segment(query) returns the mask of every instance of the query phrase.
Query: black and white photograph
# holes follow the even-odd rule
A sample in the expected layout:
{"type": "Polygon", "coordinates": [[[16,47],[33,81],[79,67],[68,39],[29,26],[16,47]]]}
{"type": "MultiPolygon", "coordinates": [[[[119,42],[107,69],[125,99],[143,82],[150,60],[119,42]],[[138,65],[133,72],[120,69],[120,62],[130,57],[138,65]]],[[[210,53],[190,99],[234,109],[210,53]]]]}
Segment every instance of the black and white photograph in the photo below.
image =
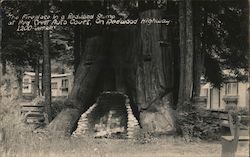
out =
{"type": "Polygon", "coordinates": [[[0,157],[249,157],[250,95],[250,0],[244,0],[0,0],[0,157]]]}

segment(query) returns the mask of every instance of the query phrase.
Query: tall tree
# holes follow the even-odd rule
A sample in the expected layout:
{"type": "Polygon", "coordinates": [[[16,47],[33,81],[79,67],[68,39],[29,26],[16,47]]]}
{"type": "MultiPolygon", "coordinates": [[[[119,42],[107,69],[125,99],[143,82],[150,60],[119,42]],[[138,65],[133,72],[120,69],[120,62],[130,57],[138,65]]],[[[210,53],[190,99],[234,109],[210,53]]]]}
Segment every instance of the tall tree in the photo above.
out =
{"type": "MultiPolygon", "coordinates": [[[[167,54],[173,53],[167,49],[163,48],[159,41],[163,41],[160,35],[162,29],[160,24],[153,24],[149,25],[141,24],[140,29],[140,34],[139,38],[141,45],[141,49],[139,49],[137,56],[138,56],[137,65],[136,79],[137,99],[138,106],[140,113],[140,121],[143,128],[149,132],[160,133],[165,133],[168,131],[173,131],[175,128],[174,123],[174,119],[172,113],[171,107],[173,102],[172,94],[173,90],[173,82],[171,78],[172,73],[166,69],[166,63],[171,63],[172,58],[169,58],[167,54]]],[[[151,9],[144,11],[140,14],[140,18],[143,19],[150,18],[161,19],[161,11],[156,9],[151,9]]],[[[167,65],[171,67],[171,64],[167,65]]]]}
{"type": "Polygon", "coordinates": [[[179,33],[180,39],[180,77],[179,94],[178,109],[183,109],[189,106],[184,106],[190,104],[192,96],[193,88],[193,59],[194,55],[193,40],[193,15],[192,4],[192,0],[188,0],[186,1],[180,1],[179,4],[179,21],[180,29],[179,33]]]}
{"type": "MultiPolygon", "coordinates": [[[[44,86],[45,104],[45,110],[48,117],[47,116],[49,123],[52,119],[51,114],[52,116],[51,105],[51,65],[49,49],[49,32],[48,30],[44,30],[43,33],[43,43],[44,63],[44,86]]],[[[47,15],[48,13],[49,5],[47,1],[46,0],[43,4],[44,8],[44,15],[47,15]]]]}
{"type": "Polygon", "coordinates": [[[180,56],[180,69],[179,86],[178,103],[178,108],[181,108],[184,101],[184,89],[183,91],[185,84],[185,65],[186,41],[186,7],[185,1],[180,1],[179,4],[179,38],[180,56]]]}
{"type": "Polygon", "coordinates": [[[0,100],[1,102],[2,95],[1,91],[2,81],[2,74],[3,76],[2,71],[2,25],[3,27],[2,18],[2,4],[0,1],[0,100]]]}
{"type": "Polygon", "coordinates": [[[104,46],[104,40],[103,36],[99,34],[99,35],[91,37],[86,41],[85,51],[83,56],[81,57],[81,61],[77,69],[75,77],[75,82],[69,97],[70,102],[72,102],[72,107],[74,108],[64,110],[52,121],[48,127],[52,131],[62,131],[66,134],[73,131],[75,125],[81,113],[87,110],[90,105],[92,105],[95,95],[96,86],[98,85],[97,80],[102,67],[104,62],[105,53],[104,46]]]}
{"type": "Polygon", "coordinates": [[[190,101],[192,96],[193,86],[193,58],[194,54],[193,41],[193,15],[192,4],[192,0],[186,0],[186,44],[187,52],[186,50],[185,73],[185,77],[186,79],[184,83],[185,83],[184,94],[185,101],[190,101]]]}
{"type": "Polygon", "coordinates": [[[195,3],[194,1],[194,21],[193,19],[194,23],[194,68],[193,66],[194,74],[194,80],[193,97],[198,98],[200,95],[200,91],[201,87],[200,80],[203,73],[204,75],[204,68],[205,50],[205,43],[202,43],[202,36],[204,31],[204,27],[206,27],[207,18],[207,14],[204,7],[200,5],[201,3],[196,1],[195,3]]]}
{"type": "MultiPolygon", "coordinates": [[[[250,1],[248,1],[248,81],[250,85],[250,1]]],[[[250,88],[249,86],[248,91],[249,97],[248,98],[250,102],[250,88]]]]}
{"type": "Polygon", "coordinates": [[[35,65],[34,66],[35,75],[34,90],[34,97],[36,97],[40,95],[40,91],[39,82],[40,79],[38,78],[40,78],[39,73],[39,59],[37,59],[37,61],[35,65]]]}
{"type": "MultiPolygon", "coordinates": [[[[172,60],[170,50],[162,50],[161,43],[162,29],[158,24],[144,25],[141,24],[128,29],[122,26],[118,30],[116,26],[109,26],[114,32],[122,31],[126,31],[125,36],[119,37],[113,37],[113,39],[103,37],[100,32],[107,32],[108,28],[103,30],[99,29],[93,29],[86,42],[84,54],[83,54],[77,71],[75,77],[75,83],[69,98],[73,102],[75,109],[71,109],[63,110],[55,120],[49,126],[56,130],[68,130],[72,131],[74,124],[79,117],[80,113],[86,111],[98,91],[103,74],[99,74],[103,69],[103,62],[107,63],[111,60],[116,59],[113,63],[118,62],[119,66],[114,68],[115,78],[118,79],[122,78],[125,80],[116,80],[116,84],[117,90],[126,91],[132,101],[139,111],[141,126],[149,131],[167,131],[167,125],[172,124],[171,109],[172,97],[172,89],[173,81],[169,78],[174,73],[167,69],[171,66],[172,60]],[[104,41],[109,41],[117,43],[122,42],[119,48],[123,46],[122,40],[124,40],[124,45],[129,50],[125,51],[115,48],[111,48],[110,51],[115,51],[124,52],[124,56],[117,56],[109,59],[103,58],[103,54],[107,55],[106,49],[103,49],[104,41]],[[129,37],[126,37],[127,33],[129,37]],[[126,70],[120,70],[124,68],[126,70]]],[[[193,12],[192,6],[193,0],[179,1],[179,20],[180,28],[179,32],[180,40],[180,73],[179,98],[178,109],[184,109],[189,106],[195,84],[199,82],[199,77],[194,67],[197,63],[198,59],[194,63],[194,59],[198,53],[194,54],[193,12]],[[197,77],[195,82],[193,82],[193,77],[197,77]]],[[[145,3],[141,1],[139,2],[145,6],[141,8],[131,9],[134,14],[130,17],[143,18],[161,18],[161,14],[156,1],[152,1],[145,3]]],[[[213,27],[207,26],[205,30],[200,30],[203,35],[202,42],[208,42],[201,45],[208,45],[205,50],[208,51],[207,47],[212,45],[209,40],[204,40],[204,36],[213,36],[209,34],[213,31],[218,35],[218,27],[213,27]]],[[[207,59],[209,63],[217,63],[220,69],[220,64],[213,58],[211,54],[206,54],[211,60],[207,59]]],[[[215,13],[208,13],[215,20],[215,13]]],[[[200,50],[199,43],[200,41],[195,41],[196,45],[200,50]]],[[[196,32],[195,35],[199,36],[200,32],[196,32]]],[[[206,61],[204,64],[209,65],[206,61]]],[[[216,46],[221,44],[218,42],[216,46]]],[[[88,27],[88,32],[91,30],[88,27]]],[[[210,21],[206,19],[205,22],[210,21]]]]}
{"type": "Polygon", "coordinates": [[[74,31],[74,73],[76,73],[78,67],[80,62],[81,54],[81,31],[80,26],[75,26],[74,31]]]}

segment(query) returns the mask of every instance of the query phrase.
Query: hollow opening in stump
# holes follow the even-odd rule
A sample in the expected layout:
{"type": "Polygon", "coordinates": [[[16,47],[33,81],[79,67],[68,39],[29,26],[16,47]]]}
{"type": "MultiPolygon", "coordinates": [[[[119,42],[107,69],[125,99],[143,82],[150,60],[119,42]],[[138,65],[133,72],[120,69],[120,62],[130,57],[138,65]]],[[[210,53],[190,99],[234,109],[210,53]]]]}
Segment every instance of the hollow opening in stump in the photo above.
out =
{"type": "Polygon", "coordinates": [[[80,119],[79,119],[77,128],[73,134],[75,136],[81,136],[88,135],[93,136],[97,138],[133,138],[135,132],[139,129],[139,125],[138,121],[133,114],[128,96],[122,93],[118,92],[114,92],[106,91],[101,94],[98,98],[95,104],[90,107],[87,111],[82,114],[80,119]]]}

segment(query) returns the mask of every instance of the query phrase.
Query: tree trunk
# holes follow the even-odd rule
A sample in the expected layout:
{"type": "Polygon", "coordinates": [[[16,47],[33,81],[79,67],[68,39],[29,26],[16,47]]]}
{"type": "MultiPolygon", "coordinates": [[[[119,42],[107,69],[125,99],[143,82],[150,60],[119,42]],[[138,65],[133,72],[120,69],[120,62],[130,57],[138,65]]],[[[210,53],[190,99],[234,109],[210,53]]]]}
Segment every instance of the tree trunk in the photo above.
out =
{"type": "MultiPolygon", "coordinates": [[[[141,125],[147,132],[156,133],[166,133],[174,130],[174,119],[172,114],[173,112],[171,108],[172,98],[172,80],[168,77],[172,75],[170,71],[165,73],[164,69],[169,58],[166,58],[165,54],[172,52],[164,52],[160,45],[161,38],[160,37],[161,29],[159,24],[143,25],[143,23],[140,27],[141,52],[139,50],[139,57],[136,74],[137,101],[140,114],[140,121],[141,125]]],[[[149,10],[141,13],[141,18],[152,18],[161,19],[161,12],[158,10],[149,10]]]]}
{"type": "Polygon", "coordinates": [[[140,36],[139,27],[135,26],[131,26],[127,28],[114,34],[113,45],[116,47],[113,50],[115,58],[114,65],[116,72],[115,71],[116,83],[116,90],[118,91],[125,92],[128,96],[130,100],[130,103],[133,113],[138,121],[140,120],[138,107],[137,100],[136,77],[137,61],[141,59],[138,57],[138,53],[140,50],[140,42],[141,44],[140,36]]]}
{"type": "MultiPolygon", "coordinates": [[[[248,33],[248,43],[249,43],[248,47],[248,51],[250,52],[250,1],[248,1],[248,18],[249,16],[248,21],[248,30],[249,28],[248,33]]],[[[249,52],[248,55],[248,74],[249,72],[248,77],[248,81],[250,85],[250,54],[249,52]]],[[[250,86],[248,89],[248,93],[249,97],[248,98],[250,102],[250,86]]]]}
{"type": "Polygon", "coordinates": [[[39,59],[34,67],[35,75],[34,90],[34,97],[36,97],[40,95],[39,82],[39,76],[40,78],[39,73],[39,59]]]}
{"type": "Polygon", "coordinates": [[[71,109],[66,109],[61,112],[51,123],[48,127],[52,132],[60,131],[67,134],[72,132],[77,121],[82,113],[88,109],[90,105],[94,104],[94,98],[98,82],[97,84],[98,77],[100,72],[105,58],[103,54],[105,50],[104,45],[104,40],[102,36],[90,37],[92,38],[87,39],[85,49],[84,55],[82,56],[81,61],[78,68],[76,72],[74,85],[71,92],[69,96],[69,101],[73,105],[71,109]]]}
{"type": "MultiPolygon", "coordinates": [[[[49,31],[45,30],[43,32],[43,43],[44,63],[44,86],[45,104],[45,111],[48,117],[48,121],[49,123],[52,119],[51,118],[52,113],[51,108],[51,64],[49,50],[49,31]]],[[[48,2],[44,2],[44,14],[47,15],[48,13],[48,2]]]]}
{"type": "Polygon", "coordinates": [[[195,9],[195,13],[194,28],[195,31],[194,36],[194,49],[195,47],[194,56],[194,69],[193,67],[194,73],[194,84],[193,97],[197,97],[196,98],[200,96],[200,81],[203,70],[204,64],[204,55],[205,57],[203,50],[202,52],[201,34],[202,31],[201,26],[200,14],[201,12],[199,10],[199,5],[195,5],[194,11],[195,9]]]}
{"type": "Polygon", "coordinates": [[[81,31],[79,26],[75,26],[74,31],[74,72],[75,74],[80,63],[81,53],[81,31]]]}
{"type": "MultiPolygon", "coordinates": [[[[130,42],[134,42],[136,41],[129,36],[132,34],[129,29],[124,29],[126,30],[120,30],[116,32],[113,33],[112,47],[111,48],[113,53],[110,55],[113,56],[109,59],[112,59],[111,64],[112,62],[112,67],[114,67],[115,75],[115,85],[116,91],[120,91],[121,92],[126,93],[125,80],[127,76],[126,74],[125,76],[125,70],[128,68],[126,63],[126,56],[128,52],[129,51],[131,51],[132,49],[129,44],[130,44],[130,42]],[[129,48],[129,50],[128,50],[128,46],[129,48]],[[127,42],[128,40],[129,42],[127,42]]],[[[133,62],[130,62],[130,66],[132,63],[133,62]]],[[[129,81],[131,81],[130,79],[129,81]]]]}
{"type": "Polygon", "coordinates": [[[190,102],[192,98],[193,84],[193,60],[194,54],[193,49],[193,36],[192,5],[192,1],[190,0],[186,0],[188,1],[180,1],[179,4],[179,12],[180,32],[180,76],[179,97],[178,105],[177,109],[180,110],[185,110],[185,108],[189,108],[190,102]]]}
{"type": "Polygon", "coordinates": [[[44,96],[44,55],[43,57],[43,61],[42,62],[41,69],[42,73],[41,71],[42,74],[41,79],[41,95],[44,96]]]}
{"type": "MultiPolygon", "coordinates": [[[[180,79],[179,94],[178,98],[177,115],[179,119],[183,118],[183,112],[189,112],[191,108],[191,101],[193,94],[193,78],[194,80],[193,71],[194,69],[193,64],[193,60],[194,54],[193,49],[193,31],[192,10],[192,0],[186,0],[184,1],[180,1],[179,4],[179,13],[180,41],[180,79]]],[[[185,135],[189,135],[189,129],[188,131],[184,125],[179,120],[177,121],[181,123],[178,123],[177,130],[179,130],[185,138],[185,135]]]]}
{"type": "Polygon", "coordinates": [[[185,63],[186,39],[186,29],[185,31],[186,25],[186,14],[185,1],[180,1],[179,4],[179,34],[180,40],[179,38],[180,54],[180,73],[179,86],[178,103],[177,108],[181,108],[184,101],[184,90],[183,90],[185,87],[185,63]]]}
{"type": "Polygon", "coordinates": [[[7,72],[6,67],[6,60],[3,56],[1,59],[2,59],[2,75],[4,76],[6,73],[7,72]]]}
{"type": "Polygon", "coordinates": [[[23,80],[23,71],[22,67],[16,65],[16,72],[18,87],[18,98],[21,98],[22,96],[23,83],[22,78],[23,80]]]}
{"type": "Polygon", "coordinates": [[[68,108],[69,109],[65,109],[59,113],[55,119],[51,122],[47,128],[54,134],[62,136],[69,136],[74,131],[78,120],[81,115],[78,109],[68,108]]]}
{"type": "Polygon", "coordinates": [[[186,78],[185,84],[185,88],[184,93],[185,101],[190,101],[192,97],[193,85],[193,58],[194,54],[193,41],[193,23],[192,18],[193,20],[192,13],[192,0],[187,0],[186,3],[186,45],[187,51],[186,55],[185,70],[186,74],[185,78],[186,78]]]}
{"type": "Polygon", "coordinates": [[[89,106],[92,101],[93,97],[93,93],[95,92],[96,86],[96,81],[100,72],[102,63],[104,59],[105,56],[103,55],[104,41],[103,37],[98,36],[96,37],[92,37],[88,39],[86,44],[85,51],[75,76],[75,82],[69,97],[73,102],[75,107],[76,107],[82,111],[85,111],[89,106]]]}
{"type": "Polygon", "coordinates": [[[2,71],[2,10],[1,6],[2,8],[1,3],[0,1],[0,101],[1,103],[2,95],[1,91],[2,81],[2,74],[3,76],[2,71]]]}

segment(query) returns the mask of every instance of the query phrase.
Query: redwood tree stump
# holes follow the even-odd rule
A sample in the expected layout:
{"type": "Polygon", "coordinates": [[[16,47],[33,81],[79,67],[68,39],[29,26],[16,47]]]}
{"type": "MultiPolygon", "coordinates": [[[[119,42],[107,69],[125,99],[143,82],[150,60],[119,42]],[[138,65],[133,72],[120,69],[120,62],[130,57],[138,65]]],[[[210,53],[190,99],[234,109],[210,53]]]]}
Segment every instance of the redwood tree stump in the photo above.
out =
{"type": "MultiPolygon", "coordinates": [[[[148,25],[144,24],[141,24],[140,29],[141,50],[138,51],[139,55],[136,74],[136,78],[137,100],[138,106],[140,113],[140,121],[141,125],[147,132],[158,133],[166,133],[175,129],[174,122],[173,112],[170,106],[173,102],[172,93],[173,81],[171,75],[173,75],[172,71],[167,69],[173,65],[167,63],[172,61],[172,58],[166,58],[172,55],[165,55],[173,53],[167,49],[163,49],[160,44],[162,39],[160,35],[161,31],[161,24],[152,24],[148,25]]],[[[157,10],[148,10],[141,13],[141,19],[146,18],[152,18],[161,19],[161,11],[157,10]]]]}

